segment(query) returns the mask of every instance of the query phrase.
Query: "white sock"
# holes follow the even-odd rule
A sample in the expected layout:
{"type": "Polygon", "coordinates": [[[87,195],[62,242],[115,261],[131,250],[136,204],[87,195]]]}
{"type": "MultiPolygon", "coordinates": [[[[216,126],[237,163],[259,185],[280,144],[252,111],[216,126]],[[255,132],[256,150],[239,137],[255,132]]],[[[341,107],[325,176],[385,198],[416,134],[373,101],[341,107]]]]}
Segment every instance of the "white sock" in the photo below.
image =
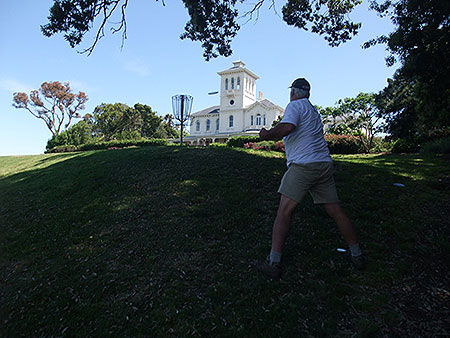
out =
{"type": "Polygon", "coordinates": [[[350,252],[351,250],[351,255],[354,257],[360,256],[362,253],[360,248],[359,243],[355,243],[357,244],[349,245],[350,252]]]}
{"type": "Polygon", "coordinates": [[[271,250],[269,258],[270,265],[274,265],[275,264],[280,263],[282,254],[271,250]]]}

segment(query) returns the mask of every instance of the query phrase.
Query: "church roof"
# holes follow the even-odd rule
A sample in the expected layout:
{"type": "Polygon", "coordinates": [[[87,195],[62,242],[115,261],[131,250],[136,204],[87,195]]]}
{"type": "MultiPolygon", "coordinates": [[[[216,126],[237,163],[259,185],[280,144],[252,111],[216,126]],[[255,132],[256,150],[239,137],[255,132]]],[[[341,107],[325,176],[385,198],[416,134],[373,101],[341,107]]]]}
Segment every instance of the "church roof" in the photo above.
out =
{"type": "Polygon", "coordinates": [[[196,112],[192,114],[191,113],[191,117],[200,116],[202,116],[210,114],[218,114],[220,106],[218,105],[214,106],[212,106],[204,109],[200,111],[196,112]]]}
{"type": "Polygon", "coordinates": [[[263,99],[255,102],[246,108],[249,110],[256,106],[260,105],[261,106],[266,109],[276,109],[280,111],[284,111],[284,109],[283,108],[267,99],[263,99]]]}

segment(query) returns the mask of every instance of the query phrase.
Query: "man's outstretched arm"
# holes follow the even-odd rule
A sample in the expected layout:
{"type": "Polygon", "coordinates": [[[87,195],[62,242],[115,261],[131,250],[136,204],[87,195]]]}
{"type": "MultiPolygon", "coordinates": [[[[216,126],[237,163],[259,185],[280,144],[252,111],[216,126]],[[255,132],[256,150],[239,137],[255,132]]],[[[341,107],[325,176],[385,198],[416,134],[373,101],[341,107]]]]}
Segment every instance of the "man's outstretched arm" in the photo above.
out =
{"type": "Polygon", "coordinates": [[[273,140],[280,139],[286,136],[292,132],[296,127],[296,126],[290,123],[279,123],[278,125],[273,128],[267,131],[264,127],[260,130],[259,135],[262,140],[273,140]]]}

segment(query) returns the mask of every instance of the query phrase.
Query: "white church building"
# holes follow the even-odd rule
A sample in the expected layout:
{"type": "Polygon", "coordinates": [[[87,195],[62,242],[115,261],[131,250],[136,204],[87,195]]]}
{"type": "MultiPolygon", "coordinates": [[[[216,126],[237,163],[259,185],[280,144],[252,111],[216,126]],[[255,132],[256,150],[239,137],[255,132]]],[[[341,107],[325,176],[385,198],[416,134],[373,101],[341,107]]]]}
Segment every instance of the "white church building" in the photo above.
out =
{"type": "Polygon", "coordinates": [[[262,93],[260,92],[257,100],[256,91],[256,81],[259,77],[245,67],[245,63],[239,60],[234,62],[231,68],[217,73],[221,77],[220,96],[220,104],[192,113],[190,119],[190,136],[184,138],[183,141],[189,144],[196,144],[216,142],[221,143],[226,142],[231,136],[258,135],[259,130],[264,127],[268,129],[271,128],[273,121],[283,114],[284,109],[271,101],[262,98],[262,93]]]}

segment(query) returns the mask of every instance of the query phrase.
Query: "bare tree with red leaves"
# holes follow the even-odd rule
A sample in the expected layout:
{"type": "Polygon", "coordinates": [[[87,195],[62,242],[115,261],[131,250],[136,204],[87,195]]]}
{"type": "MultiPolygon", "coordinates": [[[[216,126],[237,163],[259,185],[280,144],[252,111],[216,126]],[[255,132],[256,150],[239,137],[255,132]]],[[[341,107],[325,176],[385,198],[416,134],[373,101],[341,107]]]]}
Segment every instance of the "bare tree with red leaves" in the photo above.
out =
{"type": "Polygon", "coordinates": [[[40,89],[31,91],[29,96],[25,93],[21,92],[13,94],[13,105],[15,108],[28,110],[32,115],[39,119],[42,119],[55,137],[62,131],[61,128],[67,129],[70,125],[73,118],[82,118],[78,111],[85,108],[85,103],[88,99],[87,95],[83,92],[76,94],[72,93],[69,82],[63,83],[56,81],[54,82],[45,82],[41,85],[40,89]]]}

